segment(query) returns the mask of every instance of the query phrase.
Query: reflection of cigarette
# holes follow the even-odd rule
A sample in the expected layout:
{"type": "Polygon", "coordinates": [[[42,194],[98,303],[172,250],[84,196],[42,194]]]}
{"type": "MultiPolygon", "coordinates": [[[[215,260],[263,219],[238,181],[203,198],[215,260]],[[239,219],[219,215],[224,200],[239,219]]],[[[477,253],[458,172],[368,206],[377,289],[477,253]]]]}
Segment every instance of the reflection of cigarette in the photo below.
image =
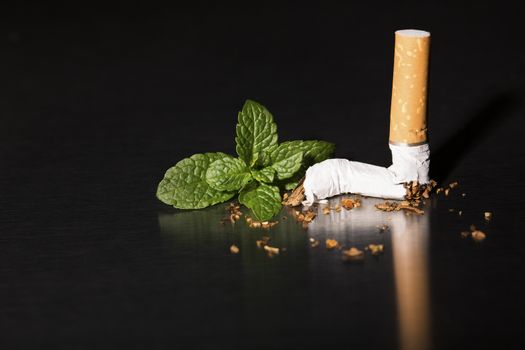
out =
{"type": "Polygon", "coordinates": [[[392,215],[392,249],[399,322],[400,341],[402,350],[421,350],[430,348],[430,313],[428,272],[428,247],[429,225],[429,215],[418,217],[407,217],[403,215],[392,215]]]}
{"type": "Polygon", "coordinates": [[[426,111],[427,97],[427,83],[430,33],[418,30],[401,30],[395,33],[394,71],[393,78],[390,123],[390,147],[392,154],[392,164],[388,169],[363,163],[349,161],[345,159],[330,159],[314,165],[307,170],[304,185],[306,199],[304,205],[310,205],[317,200],[349,192],[370,196],[397,199],[403,199],[406,193],[402,183],[412,181],[417,181],[422,184],[428,182],[429,160],[429,149],[427,141],[426,111]]]}

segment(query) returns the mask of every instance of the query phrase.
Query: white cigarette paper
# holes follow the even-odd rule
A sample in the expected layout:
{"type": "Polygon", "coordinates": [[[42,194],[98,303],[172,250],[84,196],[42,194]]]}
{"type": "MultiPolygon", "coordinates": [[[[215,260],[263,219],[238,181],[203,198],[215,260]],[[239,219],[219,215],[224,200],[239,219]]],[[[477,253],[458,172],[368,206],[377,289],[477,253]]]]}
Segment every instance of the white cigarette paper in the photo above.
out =
{"type": "Polygon", "coordinates": [[[430,151],[428,143],[417,146],[400,146],[391,144],[389,145],[392,155],[392,164],[388,169],[394,174],[394,183],[403,183],[412,181],[416,181],[422,184],[428,183],[429,179],[428,175],[430,162],[430,151]]]}
{"type": "Polygon", "coordinates": [[[307,170],[305,180],[303,184],[306,198],[302,205],[309,206],[319,200],[344,193],[352,193],[375,197],[381,197],[395,199],[403,199],[406,193],[404,185],[394,183],[394,174],[386,168],[363,163],[350,161],[346,159],[329,159],[312,166],[307,170]]]}
{"type": "Polygon", "coordinates": [[[427,141],[426,102],[430,32],[416,30],[402,30],[395,33],[396,38],[392,94],[390,124],[390,140],[389,145],[392,155],[392,165],[388,168],[342,159],[330,159],[314,165],[307,170],[305,180],[303,184],[306,198],[302,205],[309,206],[319,200],[345,193],[353,193],[367,196],[401,200],[405,198],[406,192],[403,183],[414,181],[424,184],[429,182],[428,176],[430,160],[430,151],[427,141]]]}

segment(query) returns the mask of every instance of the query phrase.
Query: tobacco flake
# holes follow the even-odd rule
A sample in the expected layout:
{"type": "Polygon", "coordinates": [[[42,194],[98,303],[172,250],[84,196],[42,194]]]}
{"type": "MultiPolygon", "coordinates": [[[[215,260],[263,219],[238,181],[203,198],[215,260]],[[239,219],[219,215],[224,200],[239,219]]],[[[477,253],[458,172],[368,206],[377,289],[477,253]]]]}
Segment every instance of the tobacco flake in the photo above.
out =
{"type": "Polygon", "coordinates": [[[326,239],[326,240],[325,244],[327,249],[331,250],[337,248],[339,248],[339,242],[333,239],[326,239]]]}
{"type": "Polygon", "coordinates": [[[373,254],[371,255],[377,255],[381,253],[383,253],[384,249],[384,245],[382,244],[370,244],[367,246],[368,250],[373,254]]]}
{"type": "Polygon", "coordinates": [[[413,212],[419,215],[423,215],[424,211],[412,205],[407,201],[403,201],[399,203],[386,201],[386,202],[378,204],[375,205],[377,209],[388,212],[394,211],[398,211],[403,210],[413,212]]]}
{"type": "Polygon", "coordinates": [[[268,246],[270,245],[266,245],[265,244],[264,249],[267,253],[269,257],[273,257],[274,255],[278,255],[280,250],[279,249],[279,248],[268,246]]]}
{"type": "Polygon", "coordinates": [[[303,182],[305,178],[301,179],[297,187],[285,198],[283,198],[283,202],[282,203],[283,205],[292,207],[299,206],[304,199],[305,198],[303,182]]]}
{"type": "Polygon", "coordinates": [[[449,184],[449,188],[453,189],[454,188],[458,186],[459,185],[458,181],[454,181],[456,182],[453,182],[449,184]]]}
{"type": "Polygon", "coordinates": [[[310,245],[313,249],[314,248],[318,246],[319,246],[320,242],[319,244],[319,241],[313,238],[311,238],[309,239],[310,245]]]}
{"type": "Polygon", "coordinates": [[[230,248],[230,252],[233,254],[237,254],[241,251],[240,250],[236,245],[231,245],[230,248]]]}
{"type": "Polygon", "coordinates": [[[355,247],[351,247],[351,248],[347,250],[343,250],[342,252],[344,256],[345,257],[351,260],[360,260],[364,258],[364,252],[355,247]]]}
{"type": "Polygon", "coordinates": [[[486,238],[486,234],[483,232],[479,230],[476,230],[471,233],[473,239],[478,242],[482,241],[486,238]]]}

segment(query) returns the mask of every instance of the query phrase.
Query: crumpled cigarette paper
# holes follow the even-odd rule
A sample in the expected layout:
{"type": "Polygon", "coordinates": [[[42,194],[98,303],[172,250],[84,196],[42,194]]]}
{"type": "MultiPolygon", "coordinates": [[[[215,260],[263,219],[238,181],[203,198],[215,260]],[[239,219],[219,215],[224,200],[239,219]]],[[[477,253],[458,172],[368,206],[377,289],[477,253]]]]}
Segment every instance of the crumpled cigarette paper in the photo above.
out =
{"type": "Polygon", "coordinates": [[[394,145],[390,145],[392,156],[393,164],[388,168],[342,159],[329,159],[314,165],[307,169],[304,183],[305,197],[304,206],[311,206],[314,202],[344,193],[360,194],[366,196],[401,200],[405,198],[406,191],[402,183],[412,181],[417,181],[422,184],[429,182],[428,175],[430,161],[429,157],[430,153],[428,144],[410,147],[394,145]]]}

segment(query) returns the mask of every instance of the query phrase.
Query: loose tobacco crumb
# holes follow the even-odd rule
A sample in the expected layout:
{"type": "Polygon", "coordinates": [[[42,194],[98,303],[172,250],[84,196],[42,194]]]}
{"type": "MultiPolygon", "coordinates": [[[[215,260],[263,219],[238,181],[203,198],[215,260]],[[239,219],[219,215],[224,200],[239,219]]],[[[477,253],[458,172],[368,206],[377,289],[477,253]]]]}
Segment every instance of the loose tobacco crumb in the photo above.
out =
{"type": "Polygon", "coordinates": [[[351,247],[350,249],[342,251],[344,257],[351,260],[362,260],[364,257],[364,252],[355,247],[351,247]]]}
{"type": "Polygon", "coordinates": [[[370,244],[367,246],[368,250],[373,254],[371,255],[377,255],[381,253],[383,253],[384,249],[384,245],[382,244],[370,244]]]}
{"type": "Polygon", "coordinates": [[[410,201],[420,201],[421,197],[425,198],[429,198],[432,191],[437,184],[437,181],[431,180],[426,184],[419,184],[419,182],[415,181],[408,182],[403,184],[406,190],[405,198],[410,201]]]}
{"type": "Polygon", "coordinates": [[[304,216],[304,221],[308,223],[312,222],[315,218],[317,214],[315,212],[311,211],[307,211],[305,215],[304,216]]]}
{"type": "Polygon", "coordinates": [[[264,249],[267,253],[269,257],[273,257],[274,255],[278,255],[280,250],[279,249],[279,248],[268,246],[270,245],[266,245],[265,244],[264,249]]]}
{"type": "Polygon", "coordinates": [[[314,248],[318,246],[319,246],[320,242],[319,244],[319,241],[313,238],[311,238],[309,239],[310,245],[313,249],[314,248]]]}
{"type": "Polygon", "coordinates": [[[326,240],[325,244],[327,249],[331,250],[337,248],[339,248],[339,242],[333,239],[326,239],[326,240]]]}
{"type": "Polygon", "coordinates": [[[264,248],[264,246],[268,245],[269,241],[270,241],[270,237],[268,236],[264,236],[260,239],[262,240],[256,240],[256,244],[258,248],[264,248]]]}
{"type": "Polygon", "coordinates": [[[228,211],[228,215],[220,221],[223,224],[229,222],[233,224],[240,219],[240,218],[243,214],[240,210],[240,205],[234,202],[232,202],[224,208],[226,209],[224,210],[228,211]]]}
{"type": "Polygon", "coordinates": [[[386,202],[378,204],[375,205],[376,208],[383,211],[389,212],[394,211],[398,211],[402,210],[409,211],[413,212],[419,215],[423,215],[424,211],[410,204],[410,202],[406,201],[402,201],[401,203],[393,202],[386,201],[386,202]]]}
{"type": "Polygon", "coordinates": [[[246,216],[246,221],[249,227],[252,228],[261,228],[268,229],[272,227],[273,227],[279,223],[279,221],[259,221],[253,220],[250,216],[246,216]]]}
{"type": "Polygon", "coordinates": [[[482,241],[486,238],[486,234],[483,232],[479,230],[476,230],[471,233],[473,239],[478,242],[482,241]]]}
{"type": "Polygon", "coordinates": [[[477,229],[474,225],[471,225],[470,228],[470,232],[466,231],[461,232],[461,237],[464,238],[470,237],[477,242],[481,242],[482,241],[486,238],[486,234],[482,231],[477,229]]]}
{"type": "Polygon", "coordinates": [[[303,182],[305,178],[301,179],[297,187],[288,195],[284,199],[282,203],[283,205],[292,207],[299,206],[304,199],[305,198],[303,182]]]}
{"type": "Polygon", "coordinates": [[[305,228],[306,229],[310,223],[314,220],[317,215],[313,210],[309,209],[307,211],[303,212],[302,212],[298,210],[293,211],[293,215],[294,217],[297,222],[302,223],[304,229],[305,228]]]}
{"type": "Polygon", "coordinates": [[[231,245],[230,248],[230,252],[233,254],[237,254],[241,251],[240,250],[236,245],[231,245]]]}

